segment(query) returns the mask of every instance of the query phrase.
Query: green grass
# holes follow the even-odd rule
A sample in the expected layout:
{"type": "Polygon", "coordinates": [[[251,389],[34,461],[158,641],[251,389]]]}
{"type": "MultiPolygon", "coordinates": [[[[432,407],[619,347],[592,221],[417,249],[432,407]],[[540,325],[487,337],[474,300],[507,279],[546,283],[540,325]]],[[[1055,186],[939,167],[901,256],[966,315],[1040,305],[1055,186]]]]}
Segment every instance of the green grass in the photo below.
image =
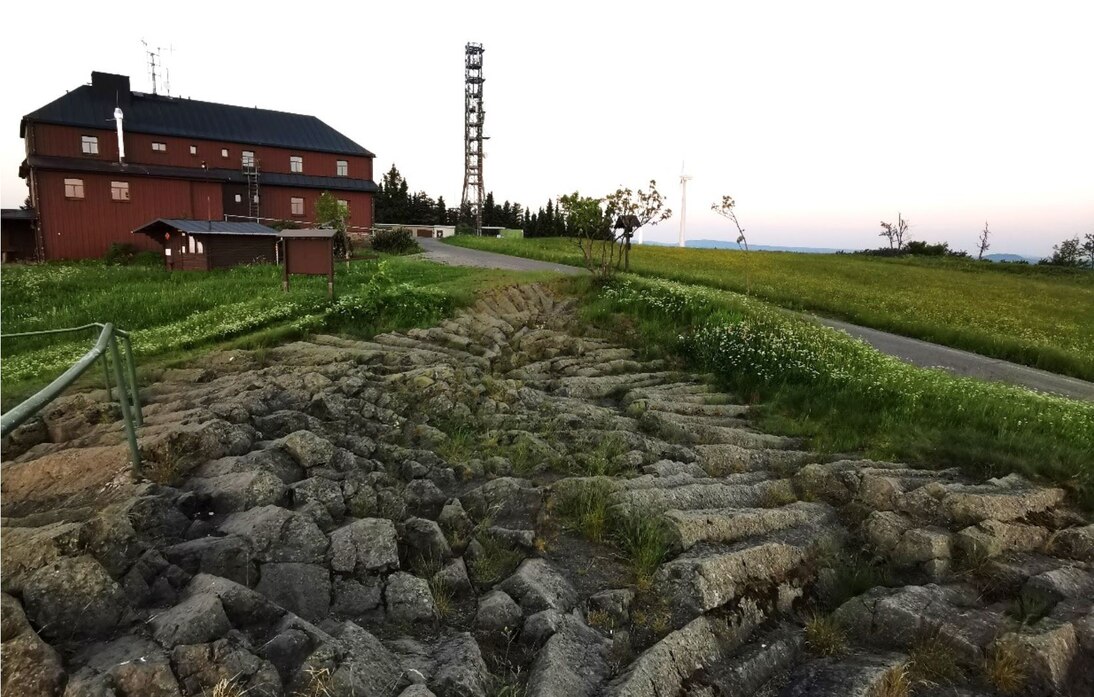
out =
{"type": "MultiPolygon", "coordinates": [[[[201,273],[170,272],[154,266],[107,266],[99,262],[5,265],[1,279],[3,299],[0,316],[5,334],[78,326],[93,322],[110,322],[131,332],[139,365],[150,358],[165,359],[230,340],[239,345],[253,348],[272,345],[319,330],[366,337],[380,331],[433,324],[459,307],[470,303],[479,289],[495,285],[546,278],[547,274],[531,274],[444,266],[412,257],[395,257],[377,260],[336,264],[335,301],[328,301],[324,277],[293,277],[289,293],[281,290],[280,269],[270,264],[201,273]]],[[[59,374],[92,346],[95,334],[37,337],[3,340],[2,382],[5,406],[28,395],[59,374]]]]}
{"type": "MultiPolygon", "coordinates": [[[[916,258],[895,259],[847,255],[801,254],[640,246],[631,252],[631,268],[637,274],[745,293],[791,309],[804,310],[1093,381],[1094,376],[1094,276],[1092,272],[1007,264],[992,264],[952,259],[916,258]]],[[[445,240],[452,244],[581,266],[581,255],[573,239],[498,239],[467,236],[445,240]]]]}
{"type": "Polygon", "coordinates": [[[647,356],[676,355],[686,357],[693,369],[713,373],[727,389],[761,404],[754,412],[765,430],[809,437],[812,448],[825,452],[861,452],[878,459],[893,459],[931,467],[960,466],[976,476],[998,476],[1014,472],[1069,488],[1086,508],[1094,506],[1094,403],[1044,395],[1002,384],[956,377],[941,371],[916,368],[874,350],[869,345],[758,300],[730,292],[671,282],[625,277],[600,290],[584,279],[569,281],[575,289],[585,289],[584,320],[591,326],[613,329],[647,356]]]}

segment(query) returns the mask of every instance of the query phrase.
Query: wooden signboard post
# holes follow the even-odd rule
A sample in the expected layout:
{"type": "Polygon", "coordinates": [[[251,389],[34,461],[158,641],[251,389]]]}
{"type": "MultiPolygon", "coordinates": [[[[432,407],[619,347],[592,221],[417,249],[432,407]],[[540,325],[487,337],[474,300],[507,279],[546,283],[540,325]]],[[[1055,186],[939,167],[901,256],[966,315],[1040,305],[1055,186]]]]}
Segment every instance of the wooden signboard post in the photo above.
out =
{"type": "Polygon", "coordinates": [[[333,298],[334,288],[334,270],[333,241],[336,231],[332,229],[306,229],[302,230],[283,230],[279,236],[283,258],[283,290],[288,292],[290,274],[315,275],[326,275],[328,279],[328,297],[333,298]]]}

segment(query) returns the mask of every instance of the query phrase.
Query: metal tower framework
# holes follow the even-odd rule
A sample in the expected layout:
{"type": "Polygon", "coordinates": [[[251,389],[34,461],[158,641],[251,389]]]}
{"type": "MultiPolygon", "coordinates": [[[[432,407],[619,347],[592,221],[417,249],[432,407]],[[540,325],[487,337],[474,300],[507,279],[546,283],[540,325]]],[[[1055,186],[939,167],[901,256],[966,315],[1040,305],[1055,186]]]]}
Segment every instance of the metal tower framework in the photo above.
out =
{"type": "Polygon", "coordinates": [[[484,50],[481,43],[467,43],[465,47],[465,168],[461,210],[470,210],[475,222],[476,235],[482,233],[482,209],[485,198],[483,178],[483,126],[485,113],[483,107],[483,82],[482,71],[484,50]]]}

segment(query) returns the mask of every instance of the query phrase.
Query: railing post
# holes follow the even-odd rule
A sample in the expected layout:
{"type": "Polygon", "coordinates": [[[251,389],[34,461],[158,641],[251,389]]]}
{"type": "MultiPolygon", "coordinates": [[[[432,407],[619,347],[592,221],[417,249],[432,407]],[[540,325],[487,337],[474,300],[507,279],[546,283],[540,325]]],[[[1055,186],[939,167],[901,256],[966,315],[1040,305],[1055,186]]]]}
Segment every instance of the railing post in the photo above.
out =
{"type": "Polygon", "coordinates": [[[132,390],[133,405],[136,425],[139,426],[143,425],[142,407],[140,402],[139,391],[131,340],[128,334],[121,334],[125,349],[128,373],[132,390]]]}
{"type": "Polygon", "coordinates": [[[110,369],[107,355],[104,353],[101,358],[103,369],[107,401],[112,401],[112,388],[110,376],[110,369]]]}
{"type": "Polygon", "coordinates": [[[130,408],[129,399],[124,385],[125,381],[116,339],[113,334],[113,325],[108,323],[105,330],[110,334],[109,347],[113,360],[116,382],[119,387],[120,399],[119,399],[132,461],[134,479],[139,481],[142,477],[140,454],[136,436],[136,428],[130,408]]]}

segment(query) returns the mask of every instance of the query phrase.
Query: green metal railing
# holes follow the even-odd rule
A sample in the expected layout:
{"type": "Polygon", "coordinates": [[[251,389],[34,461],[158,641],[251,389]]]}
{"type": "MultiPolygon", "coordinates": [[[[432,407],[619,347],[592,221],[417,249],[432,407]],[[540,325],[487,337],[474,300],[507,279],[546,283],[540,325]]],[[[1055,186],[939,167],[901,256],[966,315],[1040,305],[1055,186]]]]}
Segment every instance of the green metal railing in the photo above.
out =
{"type": "Polygon", "coordinates": [[[141,460],[135,431],[143,422],[130,334],[109,324],[92,323],[78,327],[3,335],[0,338],[5,340],[26,337],[80,332],[97,328],[101,330],[94,346],[61,375],[44,388],[0,417],[0,436],[6,436],[36,414],[56,398],[99,360],[103,367],[107,399],[113,400],[112,372],[125,427],[135,478],[141,478],[141,460]],[[119,338],[124,346],[124,352],[118,350],[119,338]]]}

